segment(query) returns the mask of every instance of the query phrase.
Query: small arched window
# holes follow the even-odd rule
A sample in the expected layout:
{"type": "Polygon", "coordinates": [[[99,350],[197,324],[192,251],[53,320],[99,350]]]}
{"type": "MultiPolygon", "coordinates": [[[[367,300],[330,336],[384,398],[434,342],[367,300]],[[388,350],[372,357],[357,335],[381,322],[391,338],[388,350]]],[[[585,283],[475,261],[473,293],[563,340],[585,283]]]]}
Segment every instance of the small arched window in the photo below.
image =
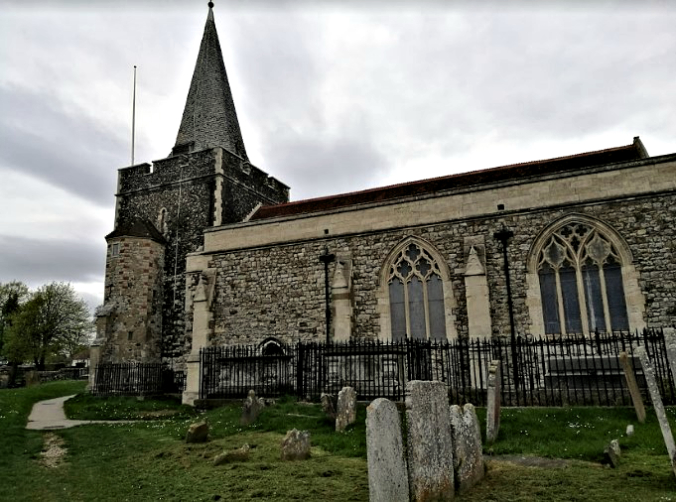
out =
{"type": "Polygon", "coordinates": [[[601,229],[581,221],[571,221],[555,230],[546,240],[537,257],[537,265],[545,333],[550,334],[585,333],[597,331],[629,330],[629,323],[622,272],[622,258],[611,236],[601,229]]]}
{"type": "Polygon", "coordinates": [[[411,242],[395,255],[390,266],[387,281],[389,296],[391,335],[393,341],[401,340],[405,338],[447,340],[444,298],[444,286],[439,265],[430,252],[417,242],[411,242]]]}

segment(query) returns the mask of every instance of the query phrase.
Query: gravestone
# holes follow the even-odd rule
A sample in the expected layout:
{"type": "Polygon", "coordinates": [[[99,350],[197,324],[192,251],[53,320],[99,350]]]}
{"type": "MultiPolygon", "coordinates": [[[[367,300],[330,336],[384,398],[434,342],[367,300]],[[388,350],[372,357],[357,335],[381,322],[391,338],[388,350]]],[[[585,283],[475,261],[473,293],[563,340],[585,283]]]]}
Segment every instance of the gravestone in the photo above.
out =
{"type": "Polygon", "coordinates": [[[204,421],[201,421],[196,423],[191,424],[186,434],[185,443],[200,443],[208,441],[209,427],[208,423],[204,421]]]}
{"type": "Polygon", "coordinates": [[[501,381],[500,360],[495,360],[490,362],[488,372],[487,406],[486,425],[486,441],[490,443],[494,442],[497,438],[500,426],[501,390],[501,381]]]}
{"type": "Polygon", "coordinates": [[[233,450],[229,451],[225,451],[218,455],[213,459],[213,465],[216,466],[226,463],[247,461],[249,457],[250,446],[246,444],[240,448],[233,450]]]}
{"type": "Polygon", "coordinates": [[[618,467],[620,462],[621,452],[618,440],[614,439],[605,447],[604,452],[604,457],[605,463],[609,465],[614,468],[618,467]]]}
{"type": "Polygon", "coordinates": [[[664,333],[665,337],[665,343],[666,347],[667,359],[669,362],[673,380],[676,382],[676,330],[668,333],[664,333]]]}
{"type": "Polygon", "coordinates": [[[281,445],[281,460],[303,460],[309,458],[311,445],[310,438],[310,433],[307,431],[299,431],[296,429],[292,429],[286,433],[281,445]]]}
{"type": "Polygon", "coordinates": [[[483,479],[485,471],[480,426],[473,404],[466,404],[463,408],[457,405],[450,406],[450,411],[452,434],[455,483],[456,489],[460,492],[467,490],[483,479]]]}
{"type": "Polygon", "coordinates": [[[356,420],[356,406],[357,394],[353,387],[344,387],[338,394],[337,408],[335,430],[342,433],[348,425],[353,424],[356,420]]]}
{"type": "Polygon", "coordinates": [[[642,397],[636,380],[634,371],[632,367],[626,352],[621,352],[619,356],[619,362],[623,369],[630,394],[636,413],[638,421],[641,423],[645,423],[646,413],[642,397]]]}
{"type": "Polygon", "coordinates": [[[257,398],[254,390],[250,390],[246,399],[243,404],[242,413],[240,421],[241,425],[248,426],[255,422],[265,406],[264,400],[261,398],[257,398]]]}
{"type": "Polygon", "coordinates": [[[676,446],[664,407],[656,380],[653,367],[645,351],[645,347],[637,347],[636,352],[640,360],[655,412],[657,416],[658,420],[671,463],[672,469],[676,475],[676,446]]]}
{"type": "Polygon", "coordinates": [[[336,419],[336,407],[334,395],[329,394],[325,393],[321,393],[321,403],[322,409],[325,414],[329,419],[334,420],[336,419]]]}
{"type": "Polygon", "coordinates": [[[438,501],[451,501],[454,496],[454,481],[452,436],[446,384],[438,381],[410,381],[407,385],[406,412],[408,431],[407,439],[410,500],[417,502],[438,501]]]}
{"type": "Polygon", "coordinates": [[[367,408],[366,433],[369,491],[369,501],[374,502],[408,502],[409,496],[408,474],[404,454],[402,435],[399,414],[395,404],[384,398],[374,400],[367,408]]]}

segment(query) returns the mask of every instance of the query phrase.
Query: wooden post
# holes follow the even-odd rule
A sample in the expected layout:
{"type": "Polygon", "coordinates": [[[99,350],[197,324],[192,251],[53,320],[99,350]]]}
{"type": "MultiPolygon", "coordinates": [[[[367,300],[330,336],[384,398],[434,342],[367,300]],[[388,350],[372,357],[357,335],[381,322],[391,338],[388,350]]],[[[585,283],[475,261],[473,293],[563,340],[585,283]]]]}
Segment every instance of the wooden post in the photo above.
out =
{"type": "Polygon", "coordinates": [[[619,356],[619,361],[623,369],[627,384],[631,397],[637,416],[637,418],[640,423],[644,423],[646,418],[646,414],[644,405],[632,366],[629,360],[626,352],[621,352],[619,356]]]}

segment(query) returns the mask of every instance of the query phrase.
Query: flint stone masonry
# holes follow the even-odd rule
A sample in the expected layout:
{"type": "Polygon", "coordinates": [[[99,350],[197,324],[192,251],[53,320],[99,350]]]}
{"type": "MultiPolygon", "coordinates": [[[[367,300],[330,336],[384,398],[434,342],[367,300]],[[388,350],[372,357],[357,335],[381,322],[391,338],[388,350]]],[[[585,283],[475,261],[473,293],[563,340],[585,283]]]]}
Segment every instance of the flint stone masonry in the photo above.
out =
{"type": "Polygon", "coordinates": [[[281,444],[281,459],[290,461],[299,460],[304,460],[310,457],[311,439],[309,431],[298,431],[297,429],[293,429],[287,432],[281,444]]]}
{"type": "Polygon", "coordinates": [[[242,413],[240,420],[241,425],[246,426],[253,424],[257,420],[265,405],[264,399],[256,397],[255,391],[250,390],[246,399],[243,404],[242,413]]]}
{"type": "Polygon", "coordinates": [[[497,438],[500,426],[501,402],[501,374],[500,361],[496,360],[489,363],[488,378],[488,390],[487,403],[486,426],[486,441],[490,443],[494,442],[497,438]]]}
{"type": "Polygon", "coordinates": [[[366,430],[367,456],[369,488],[369,501],[374,502],[409,502],[409,494],[408,475],[404,452],[400,419],[396,405],[387,399],[379,398],[374,401],[367,407],[366,430]]]}
{"type": "Polygon", "coordinates": [[[338,393],[336,420],[335,429],[339,432],[343,432],[347,426],[353,424],[356,420],[356,412],[357,394],[354,388],[350,387],[345,387],[338,393]]]}
{"type": "MultiPolygon", "coordinates": [[[[659,197],[640,195],[591,203],[570,201],[564,205],[533,208],[531,198],[527,209],[466,216],[467,205],[457,206],[453,195],[435,197],[399,205],[383,204],[361,212],[350,210],[307,215],[297,219],[285,218],[241,223],[206,231],[204,254],[189,258],[188,270],[198,270],[206,263],[219,270],[214,325],[214,343],[256,343],[262,331],[287,342],[324,339],[323,265],[317,259],[327,246],[329,252],[351,256],[352,337],[389,339],[389,333],[382,331],[382,318],[387,308],[387,296],[378,274],[391,250],[410,235],[428,242],[445,258],[450,274],[447,292],[455,301],[453,323],[459,336],[468,335],[467,294],[465,280],[466,258],[464,239],[466,235],[485,236],[483,261],[488,285],[492,335],[509,332],[509,318],[500,244],[491,236],[505,224],[516,234],[508,246],[516,329],[520,333],[536,333],[543,322],[537,308],[539,289],[532,286],[538,277],[529,270],[528,254],[539,234],[550,224],[562,217],[578,215],[600,221],[612,228],[627,244],[635,271],[638,290],[630,292],[632,317],[649,326],[667,325],[676,321],[676,298],[673,294],[676,283],[676,194],[663,192],[659,197]],[[365,216],[376,210],[390,214],[388,222],[380,225],[365,216]],[[445,211],[426,210],[432,202],[449,206],[445,211]],[[441,222],[428,221],[441,214],[452,214],[454,218],[441,222]],[[417,206],[409,215],[407,205],[417,206]],[[291,237],[298,230],[298,237],[291,237]]],[[[559,178],[544,182],[543,193],[566,191],[566,183],[559,178]]],[[[335,276],[335,264],[330,265],[329,275],[335,276]]],[[[494,201],[496,195],[488,189],[485,193],[494,201]]]]}
{"type": "Polygon", "coordinates": [[[662,400],[654,373],[654,369],[645,351],[644,347],[640,346],[634,349],[641,362],[642,367],[655,412],[657,416],[658,420],[674,474],[676,475],[676,446],[662,400]]]}
{"type": "Polygon", "coordinates": [[[184,317],[186,283],[184,274],[187,255],[198,250],[203,244],[203,232],[206,228],[227,223],[239,222],[247,216],[258,203],[270,204],[288,201],[288,187],[235,155],[221,148],[213,148],[191,153],[173,156],[147,164],[133,166],[119,170],[115,228],[140,219],[153,223],[167,241],[166,252],[162,270],[163,290],[160,310],[163,314],[161,352],[165,359],[179,359],[187,350],[186,328],[184,317]],[[161,223],[159,216],[163,208],[165,212],[161,223]]]}
{"type": "Polygon", "coordinates": [[[466,491],[483,479],[485,471],[480,425],[473,404],[467,404],[463,407],[454,404],[450,407],[453,447],[453,455],[456,491],[461,492],[466,491]]]}
{"type": "Polygon", "coordinates": [[[187,432],[185,440],[186,443],[200,443],[208,441],[209,429],[209,425],[204,421],[191,424],[187,432]]]}
{"type": "Polygon", "coordinates": [[[407,395],[406,400],[408,463],[410,497],[412,501],[418,502],[454,500],[454,468],[452,436],[447,394],[448,390],[444,383],[436,381],[410,381],[407,385],[407,395]]]}

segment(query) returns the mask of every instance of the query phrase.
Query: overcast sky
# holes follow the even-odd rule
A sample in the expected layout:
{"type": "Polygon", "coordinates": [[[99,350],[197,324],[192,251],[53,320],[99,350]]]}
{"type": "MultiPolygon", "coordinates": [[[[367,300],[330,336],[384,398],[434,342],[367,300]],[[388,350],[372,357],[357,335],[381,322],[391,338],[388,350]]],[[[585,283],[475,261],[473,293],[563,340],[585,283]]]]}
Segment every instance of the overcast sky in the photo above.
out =
{"type": "MultiPolygon", "coordinates": [[[[479,8],[460,2],[332,2],[329,9],[308,1],[215,1],[216,23],[248,155],[252,163],[291,186],[293,200],[454,173],[626,145],[639,135],[652,156],[676,152],[676,2],[597,2],[553,3],[519,2],[507,9],[492,1],[479,8]]],[[[105,247],[104,236],[112,230],[117,169],[130,165],[132,82],[133,66],[138,65],[136,164],[166,157],[174,144],[207,13],[206,0],[131,1],[127,0],[0,0],[0,283],[16,279],[35,287],[50,281],[70,281],[93,307],[102,302],[105,247]]]]}

